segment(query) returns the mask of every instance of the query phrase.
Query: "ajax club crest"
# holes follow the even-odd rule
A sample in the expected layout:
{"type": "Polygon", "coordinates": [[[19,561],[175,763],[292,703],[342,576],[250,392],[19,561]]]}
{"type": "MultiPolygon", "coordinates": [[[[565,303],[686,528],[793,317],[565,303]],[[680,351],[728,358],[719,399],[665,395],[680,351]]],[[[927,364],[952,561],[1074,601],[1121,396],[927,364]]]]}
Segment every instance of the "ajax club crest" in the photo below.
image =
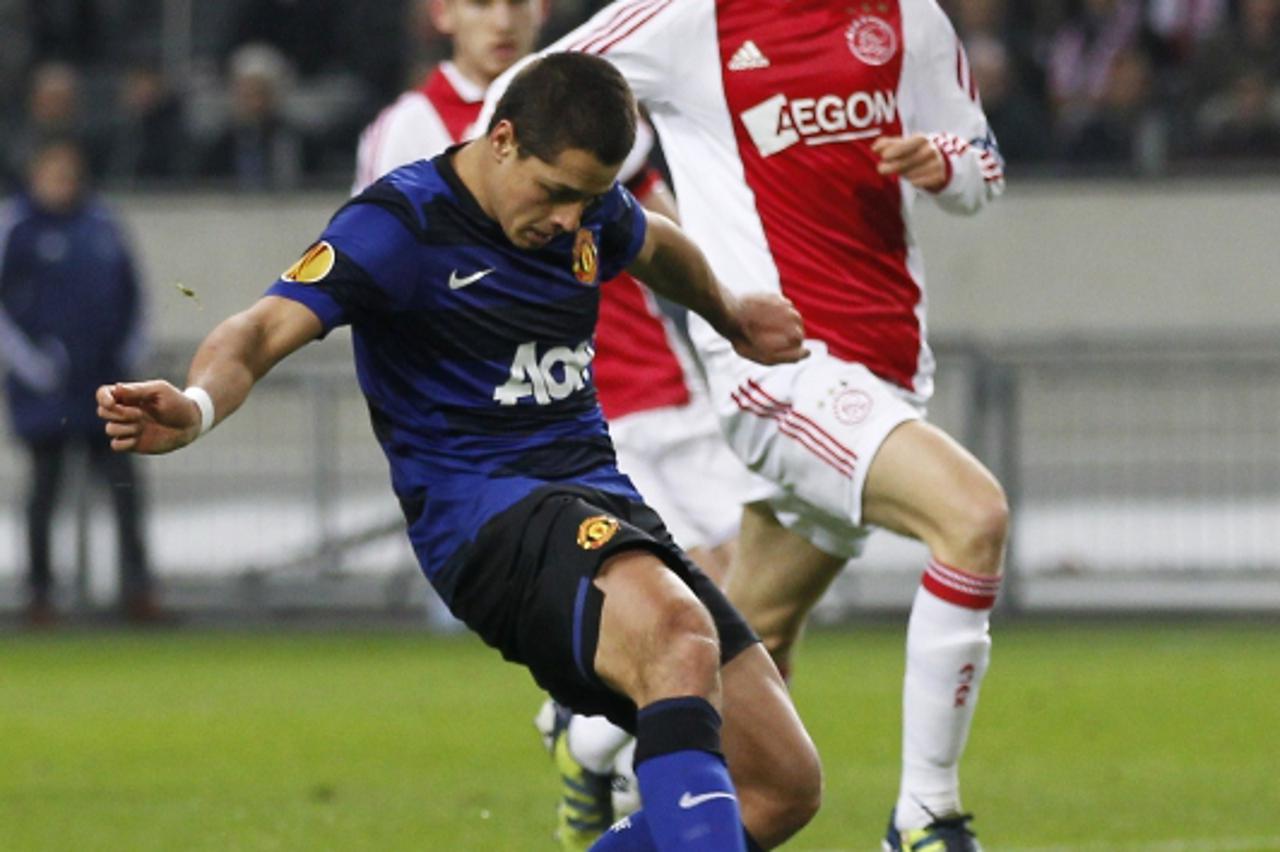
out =
{"type": "Polygon", "coordinates": [[[595,283],[598,272],[598,258],[594,234],[588,228],[578,230],[573,250],[573,271],[576,278],[580,283],[588,285],[595,283]]]}
{"type": "Polygon", "coordinates": [[[873,15],[862,15],[854,19],[846,31],[845,35],[848,48],[855,57],[867,65],[876,66],[883,65],[893,58],[897,50],[897,36],[892,26],[882,19],[873,15]]]}

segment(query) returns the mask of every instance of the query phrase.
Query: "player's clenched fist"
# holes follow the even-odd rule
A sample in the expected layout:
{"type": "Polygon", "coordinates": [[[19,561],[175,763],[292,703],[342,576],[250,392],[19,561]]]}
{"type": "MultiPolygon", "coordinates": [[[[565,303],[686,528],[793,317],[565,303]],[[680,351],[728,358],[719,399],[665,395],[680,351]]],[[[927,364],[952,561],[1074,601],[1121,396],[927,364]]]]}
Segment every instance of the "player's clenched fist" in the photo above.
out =
{"type": "Polygon", "coordinates": [[[944,155],[929,138],[920,133],[905,137],[882,136],[872,144],[872,149],[881,159],[877,167],[879,174],[900,176],[918,188],[930,192],[938,192],[946,186],[948,173],[944,155]]]}
{"type": "Polygon", "coordinates": [[[99,387],[96,393],[98,416],[106,421],[105,432],[111,439],[112,449],[118,452],[133,452],[147,454],[162,454],[178,449],[192,442],[200,434],[201,414],[198,405],[167,381],[153,380],[139,383],[118,383],[99,387]]]}
{"type": "Polygon", "coordinates": [[[740,297],[735,314],[739,333],[731,337],[735,350],[742,356],[765,365],[798,361],[809,355],[804,346],[804,328],[802,318],[789,299],[774,293],[759,293],[740,297]]]}

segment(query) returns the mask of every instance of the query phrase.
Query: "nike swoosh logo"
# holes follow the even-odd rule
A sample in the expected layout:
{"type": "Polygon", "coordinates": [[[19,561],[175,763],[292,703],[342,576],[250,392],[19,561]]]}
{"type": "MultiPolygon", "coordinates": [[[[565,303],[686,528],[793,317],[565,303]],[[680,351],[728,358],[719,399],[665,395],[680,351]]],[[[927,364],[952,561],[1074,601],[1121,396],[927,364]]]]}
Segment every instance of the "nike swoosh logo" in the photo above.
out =
{"type": "Polygon", "coordinates": [[[452,270],[450,274],[448,285],[451,290],[455,290],[460,289],[478,281],[493,272],[494,268],[487,268],[464,277],[459,277],[457,269],[452,270]]]}
{"type": "Polygon", "coordinates": [[[681,797],[678,802],[679,807],[683,809],[691,809],[708,801],[716,799],[724,799],[735,800],[735,796],[730,792],[716,791],[695,795],[686,791],[681,797]]]}

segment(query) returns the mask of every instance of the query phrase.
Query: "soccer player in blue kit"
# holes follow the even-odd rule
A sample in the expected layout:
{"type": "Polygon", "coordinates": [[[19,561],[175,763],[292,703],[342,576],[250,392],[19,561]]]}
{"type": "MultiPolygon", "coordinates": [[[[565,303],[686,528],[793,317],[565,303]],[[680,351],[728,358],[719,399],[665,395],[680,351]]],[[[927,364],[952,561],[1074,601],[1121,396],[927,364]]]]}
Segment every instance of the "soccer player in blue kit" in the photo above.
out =
{"type": "Polygon", "coordinates": [[[617,466],[589,374],[600,284],[626,267],[660,293],[703,315],[744,356],[769,365],[804,358],[802,321],[786,299],[776,295],[734,297],[716,281],[700,251],[668,220],[646,213],[614,179],[635,137],[635,104],[626,83],[607,62],[584,54],[556,54],[533,63],[510,85],[482,138],[392,172],[339,210],[316,243],[252,307],[215,327],[194,355],[186,391],[160,380],[102,386],[96,400],[115,451],[162,454],[187,445],[243,404],[255,382],[286,355],[342,324],[351,324],[358,378],[423,570],[452,611],[508,659],[526,665],[539,685],[576,712],[604,715],[637,734],[635,762],[645,809],[614,825],[593,850],[751,850],[775,847],[800,829],[817,809],[821,785],[819,759],[775,668],[757,639],[712,583],[689,561],[617,466]]]}

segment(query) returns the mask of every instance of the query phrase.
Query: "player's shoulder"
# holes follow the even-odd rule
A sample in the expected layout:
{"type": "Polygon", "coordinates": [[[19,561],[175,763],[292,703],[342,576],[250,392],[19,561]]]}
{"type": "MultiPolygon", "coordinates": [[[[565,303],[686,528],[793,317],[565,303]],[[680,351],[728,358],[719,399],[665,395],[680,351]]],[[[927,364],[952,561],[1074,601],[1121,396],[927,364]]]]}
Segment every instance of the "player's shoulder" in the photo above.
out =
{"type": "Polygon", "coordinates": [[[442,155],[429,158],[419,159],[395,168],[382,177],[375,185],[382,184],[384,188],[400,195],[414,203],[423,203],[428,202],[449,191],[449,184],[442,175],[438,161],[442,155]]]}
{"type": "Polygon", "coordinates": [[[382,110],[371,126],[381,126],[389,128],[399,125],[415,123],[426,120],[435,115],[436,109],[427,96],[418,88],[404,92],[382,110]]]}
{"type": "Polygon", "coordinates": [[[0,216],[2,220],[11,224],[36,216],[37,212],[36,207],[25,193],[16,193],[0,201],[0,216]]]}
{"type": "MultiPolygon", "coordinates": [[[[547,48],[544,52],[576,51],[608,55],[616,49],[634,49],[647,45],[653,48],[681,41],[694,22],[700,19],[714,20],[719,5],[736,0],[615,0],[599,10],[596,14],[547,48]]],[[[758,2],[758,0],[737,0],[737,2],[758,2]]]]}
{"type": "Polygon", "coordinates": [[[426,212],[443,195],[448,194],[448,185],[441,176],[434,160],[423,159],[406,164],[390,171],[347,202],[334,216],[334,221],[345,215],[372,216],[372,211],[378,210],[388,213],[413,235],[421,238],[430,224],[426,212]]]}
{"type": "Polygon", "coordinates": [[[904,34],[908,41],[918,40],[930,40],[944,38],[949,42],[955,40],[954,29],[949,17],[937,0],[899,0],[899,6],[903,24],[904,34]]]}
{"type": "Polygon", "coordinates": [[[21,196],[12,196],[0,200],[0,234],[11,229],[27,215],[28,207],[21,196]]]}

